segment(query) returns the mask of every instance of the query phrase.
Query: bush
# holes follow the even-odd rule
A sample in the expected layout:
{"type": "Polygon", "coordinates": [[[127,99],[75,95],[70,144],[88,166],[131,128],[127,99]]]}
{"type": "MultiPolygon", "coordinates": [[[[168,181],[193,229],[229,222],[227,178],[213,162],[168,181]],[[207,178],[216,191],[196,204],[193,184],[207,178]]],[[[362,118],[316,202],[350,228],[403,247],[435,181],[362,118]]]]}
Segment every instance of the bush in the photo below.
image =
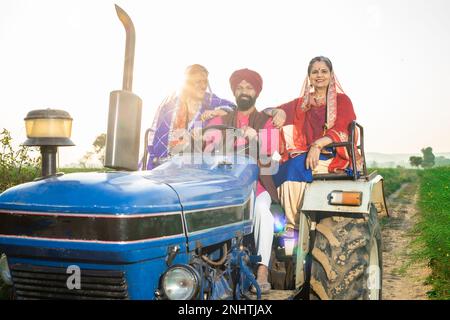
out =
{"type": "Polygon", "coordinates": [[[39,175],[39,162],[40,160],[38,156],[30,156],[30,153],[35,152],[35,148],[31,148],[20,146],[18,150],[14,150],[12,143],[12,139],[9,131],[4,128],[0,134],[0,192],[1,192],[15,185],[33,180],[35,178],[39,175]]]}

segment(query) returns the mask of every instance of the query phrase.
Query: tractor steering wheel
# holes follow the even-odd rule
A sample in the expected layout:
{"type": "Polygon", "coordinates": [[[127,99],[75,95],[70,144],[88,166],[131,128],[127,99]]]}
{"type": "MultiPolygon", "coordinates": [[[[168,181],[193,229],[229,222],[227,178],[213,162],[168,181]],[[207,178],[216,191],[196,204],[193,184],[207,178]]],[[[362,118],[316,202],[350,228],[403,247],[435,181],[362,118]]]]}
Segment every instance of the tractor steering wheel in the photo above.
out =
{"type": "MultiPolygon", "coordinates": [[[[221,131],[221,142],[219,145],[225,152],[226,153],[232,150],[225,150],[225,147],[227,147],[227,144],[223,142],[226,142],[227,134],[223,134],[228,130],[233,131],[232,138],[233,136],[233,150],[234,152],[237,148],[236,143],[236,139],[239,138],[245,138],[243,129],[225,125],[221,124],[222,125],[214,125],[203,128],[202,133],[202,137],[205,137],[205,133],[209,130],[217,130],[221,131]]],[[[245,154],[246,154],[248,153],[249,145],[248,141],[245,145],[245,147],[239,150],[245,154]]],[[[203,150],[205,149],[206,145],[204,145],[203,150]]]]}

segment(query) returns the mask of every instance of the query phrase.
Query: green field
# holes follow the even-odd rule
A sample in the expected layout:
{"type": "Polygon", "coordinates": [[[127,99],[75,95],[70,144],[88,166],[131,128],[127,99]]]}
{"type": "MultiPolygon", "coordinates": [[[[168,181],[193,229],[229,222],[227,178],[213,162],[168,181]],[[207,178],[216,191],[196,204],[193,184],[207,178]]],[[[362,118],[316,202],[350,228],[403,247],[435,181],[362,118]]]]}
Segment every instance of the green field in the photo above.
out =
{"type": "Polygon", "coordinates": [[[434,289],[429,293],[429,297],[433,299],[450,299],[450,167],[444,168],[428,169],[419,172],[420,181],[418,206],[421,213],[421,217],[419,222],[416,226],[416,231],[419,236],[414,243],[418,245],[414,258],[427,260],[432,270],[432,274],[427,281],[434,289]]]}
{"type": "Polygon", "coordinates": [[[58,170],[58,172],[62,172],[66,174],[81,172],[100,172],[111,171],[111,169],[103,168],[62,168],[58,170]]]}
{"type": "Polygon", "coordinates": [[[395,168],[371,168],[367,171],[371,172],[375,171],[379,174],[384,178],[384,186],[385,196],[388,197],[400,188],[403,184],[408,183],[415,182],[417,179],[417,170],[413,169],[395,168]]]}
{"type": "Polygon", "coordinates": [[[428,293],[430,299],[450,299],[450,189],[450,167],[442,167],[432,169],[418,170],[398,168],[386,169],[371,169],[370,171],[377,170],[377,172],[383,176],[385,183],[385,193],[387,197],[400,188],[403,183],[419,183],[419,194],[418,207],[420,214],[420,220],[414,229],[413,234],[418,236],[412,244],[413,253],[409,264],[417,260],[427,261],[432,271],[432,275],[426,280],[434,289],[428,293]]]}

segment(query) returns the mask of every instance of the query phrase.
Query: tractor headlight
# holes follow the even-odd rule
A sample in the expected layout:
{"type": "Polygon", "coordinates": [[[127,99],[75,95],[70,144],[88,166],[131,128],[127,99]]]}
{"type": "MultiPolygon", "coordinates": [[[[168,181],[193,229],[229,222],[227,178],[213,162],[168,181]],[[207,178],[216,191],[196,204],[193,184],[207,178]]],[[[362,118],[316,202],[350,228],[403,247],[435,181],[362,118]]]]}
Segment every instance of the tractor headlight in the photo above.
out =
{"type": "Polygon", "coordinates": [[[59,138],[63,138],[68,140],[70,138],[72,129],[72,119],[68,113],[62,110],[48,109],[43,109],[41,110],[34,110],[28,113],[25,119],[26,132],[28,139],[59,138]]]}
{"type": "Polygon", "coordinates": [[[4,283],[11,286],[13,284],[11,275],[8,264],[6,255],[4,254],[2,254],[0,258],[0,276],[4,283]]]}
{"type": "Polygon", "coordinates": [[[162,288],[167,298],[171,300],[189,300],[193,299],[196,295],[198,291],[200,282],[199,276],[196,270],[192,267],[188,265],[174,265],[166,271],[162,277],[162,288]]]}

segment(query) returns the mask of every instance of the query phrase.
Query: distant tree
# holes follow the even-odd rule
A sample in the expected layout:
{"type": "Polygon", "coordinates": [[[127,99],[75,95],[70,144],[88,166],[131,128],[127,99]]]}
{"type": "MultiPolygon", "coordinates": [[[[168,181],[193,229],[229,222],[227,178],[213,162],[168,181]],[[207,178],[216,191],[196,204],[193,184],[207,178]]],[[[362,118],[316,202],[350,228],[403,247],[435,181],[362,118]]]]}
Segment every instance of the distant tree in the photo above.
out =
{"type": "Polygon", "coordinates": [[[419,167],[422,163],[423,162],[423,158],[421,157],[413,156],[412,155],[409,159],[411,166],[415,167],[419,167]]]}
{"type": "Polygon", "coordinates": [[[93,144],[95,152],[98,155],[99,159],[102,163],[104,162],[105,154],[106,138],[106,134],[104,133],[102,133],[96,138],[93,144]]]}
{"type": "Polygon", "coordinates": [[[98,166],[98,160],[103,166],[105,156],[106,136],[107,135],[103,133],[99,135],[98,135],[94,141],[92,145],[93,147],[93,151],[87,151],[85,155],[81,158],[79,162],[81,166],[82,167],[86,167],[91,166],[94,162],[94,166],[98,166]]]}
{"type": "Polygon", "coordinates": [[[92,151],[88,151],[80,160],[79,163],[82,168],[87,168],[88,166],[88,162],[91,161],[92,158],[94,154],[92,151]]]}
{"type": "Polygon", "coordinates": [[[435,164],[435,157],[432,151],[432,147],[428,147],[421,150],[421,151],[423,155],[423,160],[421,166],[424,168],[430,168],[434,166],[435,164]]]}

